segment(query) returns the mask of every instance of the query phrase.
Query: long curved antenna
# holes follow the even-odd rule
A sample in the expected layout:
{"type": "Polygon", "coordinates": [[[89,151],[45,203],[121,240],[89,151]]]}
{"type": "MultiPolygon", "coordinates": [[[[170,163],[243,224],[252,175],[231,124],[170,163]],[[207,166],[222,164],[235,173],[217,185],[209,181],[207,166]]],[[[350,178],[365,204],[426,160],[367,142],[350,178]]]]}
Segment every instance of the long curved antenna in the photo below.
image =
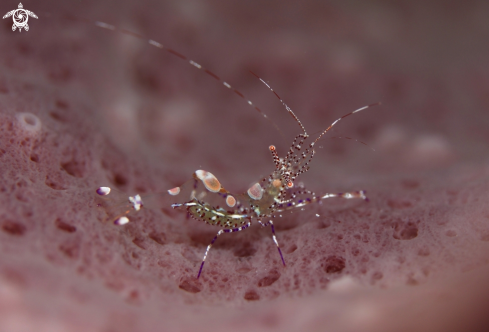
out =
{"type": "Polygon", "coordinates": [[[275,91],[271,86],[260,77],[256,74],[254,72],[250,71],[250,73],[254,75],[257,78],[265,85],[269,88],[280,101],[285,108],[294,119],[299,125],[300,126],[303,133],[304,138],[306,138],[309,136],[306,131],[305,128],[299,119],[293,111],[275,91]]]}
{"type": "MultiPolygon", "coordinates": [[[[214,73],[198,63],[190,59],[184,55],[154,40],[149,39],[142,35],[101,21],[95,21],[78,16],[68,14],[70,15],[62,15],[59,17],[74,20],[82,21],[88,24],[93,24],[98,27],[134,37],[155,47],[166,51],[171,54],[185,61],[192,66],[201,70],[219,82],[225,87],[233,91],[235,94],[244,99],[247,104],[252,107],[273,125],[276,130],[284,137],[283,133],[275,122],[272,120],[259,108],[250,100],[244,96],[241,92],[233,87],[214,73]]],[[[42,13],[46,16],[53,17],[54,15],[50,13],[42,13]]]]}
{"type": "Polygon", "coordinates": [[[341,137],[342,136],[336,136],[332,137],[329,137],[329,139],[342,139],[353,140],[366,146],[371,149],[371,150],[375,152],[376,150],[372,147],[366,143],[357,139],[345,136],[341,137]]]}
{"type": "Polygon", "coordinates": [[[381,105],[381,102],[376,102],[378,103],[371,104],[360,108],[354,111],[349,113],[342,116],[336,120],[325,130],[310,144],[311,149],[317,141],[325,134],[335,125],[341,120],[351,115],[359,112],[366,109],[376,106],[381,105]]]}

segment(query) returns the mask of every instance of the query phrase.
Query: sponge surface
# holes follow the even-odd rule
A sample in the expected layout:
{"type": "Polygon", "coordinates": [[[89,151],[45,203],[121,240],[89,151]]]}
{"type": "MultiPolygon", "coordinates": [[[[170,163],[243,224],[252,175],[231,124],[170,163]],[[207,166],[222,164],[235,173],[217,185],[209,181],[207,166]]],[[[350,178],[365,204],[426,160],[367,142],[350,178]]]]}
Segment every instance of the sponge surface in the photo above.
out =
{"type": "MultiPolygon", "coordinates": [[[[165,2],[147,0],[136,2],[87,2],[78,4],[50,1],[23,6],[40,17],[29,19],[30,31],[11,32],[11,20],[4,19],[0,38],[0,331],[155,331],[155,326],[164,331],[329,330],[333,331],[452,330],[487,326],[482,312],[489,290],[486,285],[489,242],[488,91],[489,85],[488,6],[483,2],[377,2],[373,3],[308,1],[302,5],[282,2],[185,1],[165,2]],[[371,202],[329,199],[273,221],[287,266],[283,267],[269,230],[254,226],[244,232],[221,235],[208,255],[201,278],[195,279],[206,248],[219,229],[191,219],[167,206],[141,210],[128,225],[116,226],[107,221],[108,206],[99,207],[95,189],[107,185],[123,193],[108,205],[123,202],[125,196],[163,192],[188,180],[196,169],[210,170],[229,191],[241,194],[275,167],[267,146],[274,144],[282,157],[300,128],[275,98],[248,70],[263,76],[295,112],[313,138],[337,118],[361,106],[381,101],[383,105],[341,120],[329,136],[353,137],[375,148],[375,152],[352,140],[325,138],[318,143],[310,171],[298,180],[317,194],[366,190],[371,202]],[[281,128],[282,133],[238,96],[177,57],[132,37],[94,26],[97,20],[134,31],[169,46],[213,71],[255,103],[281,128]],[[88,18],[89,24],[69,15],[88,18]]],[[[12,4],[0,4],[3,14],[13,9],[12,4]]]]}

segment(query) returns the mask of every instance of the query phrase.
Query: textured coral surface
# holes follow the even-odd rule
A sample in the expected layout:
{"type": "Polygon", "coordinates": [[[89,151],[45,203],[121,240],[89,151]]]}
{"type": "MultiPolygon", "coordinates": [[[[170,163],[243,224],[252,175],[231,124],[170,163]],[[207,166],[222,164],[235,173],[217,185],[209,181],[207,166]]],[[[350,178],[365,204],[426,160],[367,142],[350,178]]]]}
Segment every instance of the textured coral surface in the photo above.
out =
{"type": "MultiPolygon", "coordinates": [[[[29,19],[30,31],[12,32],[12,18],[2,21],[0,36],[0,331],[316,331],[455,331],[487,328],[489,236],[489,169],[488,164],[489,126],[489,5],[484,1],[188,1],[144,1],[28,2],[23,6],[40,17],[29,19]],[[140,211],[127,226],[116,226],[106,221],[108,207],[98,207],[94,191],[105,184],[128,195],[161,192],[185,182],[197,168],[213,172],[228,190],[240,193],[274,168],[267,146],[274,144],[282,155],[300,129],[269,90],[247,71],[258,73],[279,92],[314,137],[340,115],[379,100],[384,104],[341,121],[328,136],[350,136],[366,143],[376,151],[350,140],[324,138],[318,145],[310,171],[299,179],[316,194],[366,189],[371,202],[331,199],[274,221],[287,266],[283,268],[268,229],[254,226],[244,232],[222,235],[210,252],[201,279],[195,279],[205,248],[218,230],[164,206],[140,211]],[[255,102],[281,128],[282,134],[238,96],[177,57],[134,38],[94,26],[97,20],[123,27],[168,45],[212,70],[255,102]]],[[[1,1],[1,14],[18,7],[14,1],[1,1]]]]}

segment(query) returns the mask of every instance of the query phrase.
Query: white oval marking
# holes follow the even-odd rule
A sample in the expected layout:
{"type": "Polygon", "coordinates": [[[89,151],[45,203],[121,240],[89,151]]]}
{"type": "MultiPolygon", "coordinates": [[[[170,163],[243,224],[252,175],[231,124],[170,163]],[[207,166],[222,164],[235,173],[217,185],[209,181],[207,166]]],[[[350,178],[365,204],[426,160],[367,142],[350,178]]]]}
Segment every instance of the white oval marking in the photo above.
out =
{"type": "Polygon", "coordinates": [[[179,194],[180,192],[180,187],[174,187],[176,188],[169,189],[168,192],[170,195],[175,196],[179,194]]]}
{"type": "Polygon", "coordinates": [[[263,190],[259,183],[255,183],[254,185],[249,188],[247,192],[250,198],[254,199],[255,200],[260,200],[263,196],[263,190]]]}
{"type": "Polygon", "coordinates": [[[129,218],[128,218],[124,216],[117,218],[114,222],[115,225],[124,225],[128,223],[130,221],[129,218]]]}
{"type": "Polygon", "coordinates": [[[229,195],[226,198],[226,204],[230,207],[234,207],[236,204],[236,200],[233,196],[229,195]]]}
{"type": "Polygon", "coordinates": [[[195,176],[202,181],[205,187],[208,191],[216,193],[220,191],[221,187],[221,185],[217,178],[211,173],[203,170],[198,170],[196,171],[195,172],[195,176]]]}
{"type": "Polygon", "coordinates": [[[111,188],[109,187],[99,187],[96,191],[97,194],[103,196],[109,195],[111,191],[111,188]]]}

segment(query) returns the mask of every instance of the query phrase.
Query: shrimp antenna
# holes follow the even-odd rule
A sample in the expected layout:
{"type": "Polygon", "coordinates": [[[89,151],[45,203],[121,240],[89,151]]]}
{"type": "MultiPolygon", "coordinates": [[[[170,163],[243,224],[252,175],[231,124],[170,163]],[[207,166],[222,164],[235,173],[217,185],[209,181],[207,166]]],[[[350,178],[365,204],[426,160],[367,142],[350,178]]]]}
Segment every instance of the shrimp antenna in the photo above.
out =
{"type": "MultiPolygon", "coordinates": [[[[192,66],[204,72],[232,91],[241,98],[244,99],[247,104],[252,107],[266,119],[271,122],[274,127],[281,135],[285,140],[285,136],[276,123],[272,120],[259,108],[249,99],[246,97],[238,90],[233,87],[214,73],[208,69],[184,55],[152,39],[149,39],[143,35],[118,27],[114,25],[99,21],[95,21],[74,15],[71,14],[67,15],[62,15],[61,18],[66,18],[71,21],[76,20],[84,22],[84,23],[93,24],[98,27],[134,37],[142,41],[167,52],[180,59],[185,61],[192,66]]],[[[42,13],[46,16],[51,17],[55,15],[50,13],[42,13]]]]}
{"type": "Polygon", "coordinates": [[[366,146],[371,149],[371,150],[375,152],[376,150],[372,147],[366,143],[357,139],[345,136],[341,137],[342,136],[336,136],[332,137],[328,137],[331,139],[342,139],[353,140],[366,146]]]}
{"type": "Polygon", "coordinates": [[[341,120],[349,116],[359,112],[366,109],[376,106],[381,105],[381,102],[376,102],[378,103],[371,104],[360,108],[354,111],[349,113],[342,116],[336,120],[325,130],[310,144],[310,147],[314,147],[312,146],[324,135],[335,125],[341,120]]]}
{"type": "Polygon", "coordinates": [[[260,80],[262,83],[268,87],[270,91],[274,93],[274,94],[279,100],[288,112],[300,126],[302,131],[303,131],[303,137],[305,138],[309,137],[304,126],[296,115],[292,110],[277,93],[271,86],[260,77],[256,74],[254,72],[250,71],[250,73],[260,80]]]}
{"type": "MultiPolygon", "coordinates": [[[[251,71],[249,72],[260,80],[263,84],[267,86],[270,91],[274,93],[274,94],[279,100],[288,112],[294,119],[298,123],[300,127],[303,132],[302,136],[303,139],[309,137],[302,123],[297,116],[293,111],[284,101],[272,87],[258,75],[251,71]]],[[[342,119],[349,116],[353,114],[374,106],[380,105],[382,103],[378,102],[373,104],[366,106],[349,113],[341,117],[332,123],[327,129],[323,131],[317,139],[312,143],[310,147],[311,147],[328,131],[338,122],[342,119]]],[[[334,138],[339,138],[352,140],[352,139],[366,146],[375,151],[375,149],[369,146],[369,145],[362,141],[348,137],[331,137],[334,138]]],[[[300,137],[296,137],[293,144],[294,145],[295,143],[300,137]]],[[[301,144],[302,144],[303,140],[300,140],[301,144]]]]}

